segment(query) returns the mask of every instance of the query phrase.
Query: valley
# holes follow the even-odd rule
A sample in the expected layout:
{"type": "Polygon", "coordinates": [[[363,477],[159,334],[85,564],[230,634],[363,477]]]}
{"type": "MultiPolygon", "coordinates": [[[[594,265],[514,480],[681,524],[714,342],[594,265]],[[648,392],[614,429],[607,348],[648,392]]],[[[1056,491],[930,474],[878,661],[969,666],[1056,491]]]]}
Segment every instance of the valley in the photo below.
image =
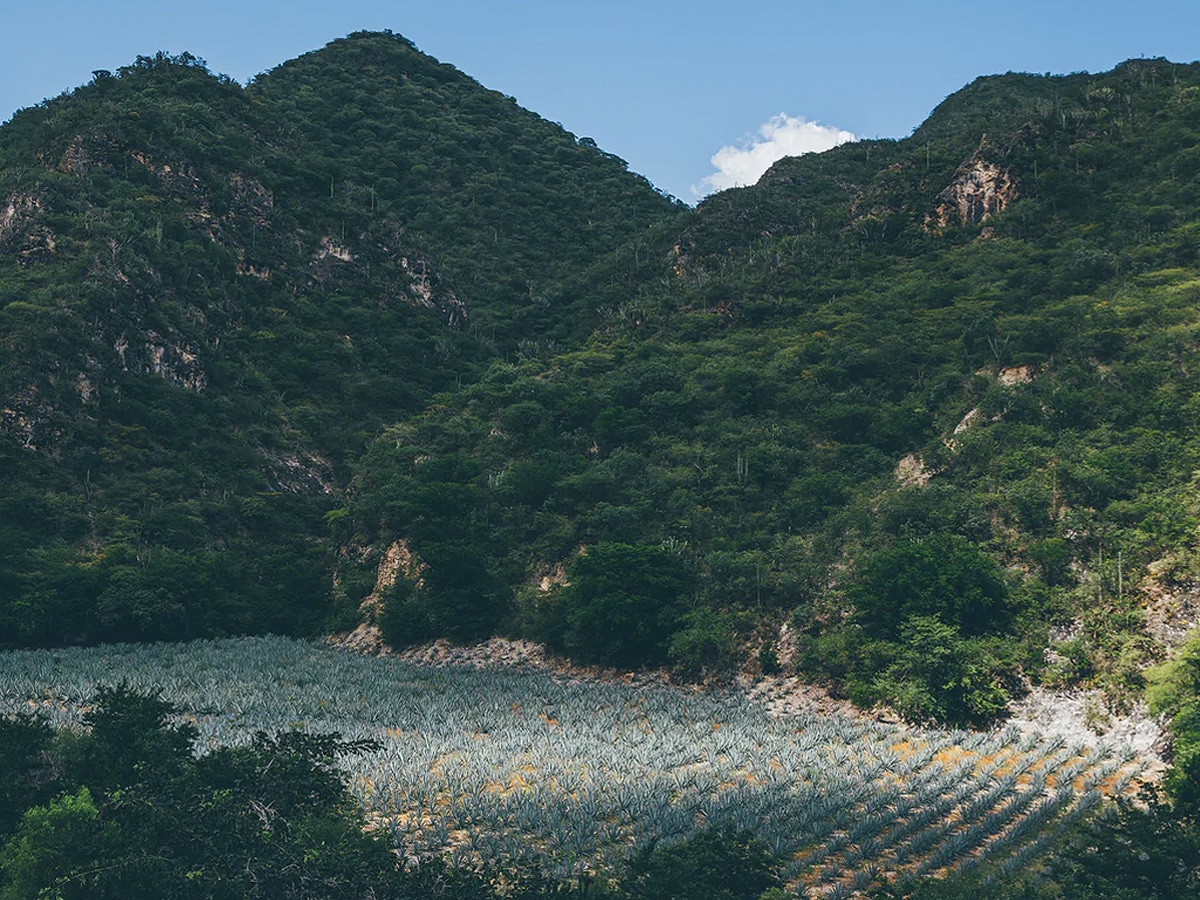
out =
{"type": "Polygon", "coordinates": [[[1133,796],[1144,765],[1127,746],[1068,744],[1064,739],[1001,729],[985,732],[946,731],[872,722],[868,717],[810,713],[774,717],[739,690],[697,692],[664,684],[607,682],[510,667],[412,664],[387,657],[366,657],[282,638],[252,638],[178,645],[118,645],[76,650],[10,652],[0,656],[0,706],[9,713],[37,708],[60,726],[77,726],[98,684],[124,682],[140,690],[158,688],[198,730],[201,749],[243,744],[256,732],[295,729],[379,742],[379,749],[345,761],[369,830],[382,835],[407,860],[446,856],[454,867],[481,868],[531,864],[561,882],[614,879],[629,856],[654,842],[682,840],[705,828],[753,832],[785,863],[780,875],[795,888],[862,890],[906,873],[927,874],[988,862],[1016,872],[1058,833],[1106,797],[1133,796]]]}
{"type": "Polygon", "coordinates": [[[611,154],[388,32],[356,32],[238,84],[189,53],[149,55],[18,114],[0,128],[0,698],[0,757],[13,776],[0,789],[0,900],[39,896],[196,896],[530,898],[570,892],[635,900],[869,896],[881,900],[1006,896],[1059,900],[1193,896],[1200,885],[1200,416],[1200,64],[1133,58],[1104,73],[983,75],[944,99],[907,138],[855,141],[777,162],[756,182],[685,207],[611,154]],[[479,668],[459,664],[489,639],[562,664],[479,668]],[[345,633],[378,636],[385,654],[349,654],[322,642],[345,633]]]}

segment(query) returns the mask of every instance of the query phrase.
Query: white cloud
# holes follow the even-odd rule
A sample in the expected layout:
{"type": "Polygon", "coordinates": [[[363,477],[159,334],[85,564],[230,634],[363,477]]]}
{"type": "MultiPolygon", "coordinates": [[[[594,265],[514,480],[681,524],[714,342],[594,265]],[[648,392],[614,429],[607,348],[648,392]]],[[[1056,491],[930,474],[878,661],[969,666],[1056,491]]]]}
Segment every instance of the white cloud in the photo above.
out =
{"type": "Polygon", "coordinates": [[[710,159],[716,170],[691,190],[699,197],[711,192],[755,183],[773,163],[784,157],[824,151],[840,144],[857,140],[856,136],[848,131],[780,113],[762,125],[759,130],[759,137],[745,143],[742,147],[724,146],[710,159]]]}

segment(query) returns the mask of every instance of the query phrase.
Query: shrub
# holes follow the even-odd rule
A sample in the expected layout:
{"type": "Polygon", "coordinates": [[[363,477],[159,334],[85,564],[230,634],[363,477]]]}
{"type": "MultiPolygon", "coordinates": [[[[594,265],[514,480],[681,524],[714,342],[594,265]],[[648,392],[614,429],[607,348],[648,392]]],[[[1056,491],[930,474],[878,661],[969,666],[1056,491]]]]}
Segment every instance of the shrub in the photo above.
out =
{"type": "Polygon", "coordinates": [[[622,886],[625,896],[639,900],[754,900],[779,885],[774,869],[774,862],[767,848],[748,831],[724,832],[711,829],[699,833],[685,841],[666,847],[653,845],[637,854],[630,862],[622,886]]]}
{"type": "Polygon", "coordinates": [[[911,616],[936,616],[946,623],[957,626],[964,634],[979,634],[1003,629],[1010,617],[1006,590],[998,565],[974,544],[961,537],[943,534],[921,539],[905,541],[892,548],[877,553],[866,560],[850,593],[856,609],[856,619],[867,632],[886,638],[897,638],[904,622],[911,616]]]}
{"type": "Polygon", "coordinates": [[[743,658],[742,648],[738,645],[739,618],[738,614],[699,607],[688,612],[680,620],[681,628],[671,637],[668,654],[675,672],[686,679],[697,680],[707,678],[725,680],[735,674],[743,658]]]}
{"type": "Polygon", "coordinates": [[[1148,675],[1148,699],[1152,713],[1170,715],[1173,741],[1172,765],[1164,781],[1168,793],[1180,807],[1194,816],[1200,809],[1200,633],[1190,639],[1174,658],[1150,671],[1148,675]]]}
{"type": "Polygon", "coordinates": [[[413,583],[399,578],[394,586],[388,591],[382,608],[378,614],[377,621],[383,639],[390,647],[405,648],[429,639],[435,634],[427,611],[417,595],[417,588],[413,583]]]}
{"type": "Polygon", "coordinates": [[[667,658],[668,643],[683,611],[683,600],[692,590],[693,578],[683,560],[663,548],[615,543],[600,543],[579,556],[571,568],[567,587],[563,591],[567,624],[563,643],[570,654],[582,661],[627,667],[662,664],[667,658]]]}
{"type": "Polygon", "coordinates": [[[510,594],[492,572],[483,553],[478,547],[466,542],[448,542],[427,545],[421,549],[426,566],[420,586],[401,580],[390,590],[378,619],[383,638],[392,647],[406,647],[436,637],[444,637],[458,641],[469,641],[490,635],[510,608],[510,594]]]}
{"type": "Polygon", "coordinates": [[[937,535],[904,542],[869,556],[861,566],[859,579],[848,590],[856,608],[851,618],[802,643],[798,659],[804,668],[827,677],[860,705],[887,702],[908,719],[958,725],[982,725],[1001,715],[1016,680],[1016,638],[1003,632],[1012,617],[1007,591],[998,566],[972,543],[956,535],[937,535]]]}
{"type": "Polygon", "coordinates": [[[1006,675],[1013,667],[1003,645],[993,640],[963,637],[954,626],[943,623],[936,617],[913,616],[904,624],[901,643],[894,644],[894,661],[874,680],[873,691],[877,698],[888,702],[909,720],[931,719],[946,723],[981,725],[991,722],[1002,714],[1008,699],[1006,675]]]}

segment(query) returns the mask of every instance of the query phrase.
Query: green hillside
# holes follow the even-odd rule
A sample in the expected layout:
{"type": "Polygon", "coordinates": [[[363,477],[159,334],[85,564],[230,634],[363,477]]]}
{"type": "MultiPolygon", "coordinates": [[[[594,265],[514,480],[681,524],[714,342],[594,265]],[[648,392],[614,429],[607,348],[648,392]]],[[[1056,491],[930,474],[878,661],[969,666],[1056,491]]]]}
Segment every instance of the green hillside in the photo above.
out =
{"type": "Polygon", "coordinates": [[[586,662],[669,665],[685,677],[723,676],[741,664],[794,667],[865,704],[883,700],[913,719],[985,723],[1030,682],[1101,685],[1116,706],[1139,696],[1141,671],[1188,615],[1196,515],[1191,486],[1200,450],[1195,425],[1200,67],[1139,59],[1102,75],[983,77],[949,98],[906,140],[861,142],[777,163],[756,186],[723,192],[688,211],[604,153],[389,34],[359,33],[265,73],[243,89],[191,57],[152,56],[18,116],[0,131],[1,348],[0,632],[14,646],[341,628],[376,614],[392,643],[504,633],[538,638],[586,662]]]}
{"type": "Polygon", "coordinates": [[[983,77],[945,100],[911,136],[779,161],[755,186],[722,192],[690,211],[601,150],[389,34],[356,33],[238,86],[189,55],[144,57],[0,126],[0,651],[133,641],[120,648],[5,654],[15,671],[0,722],[1,798],[0,896],[153,895],[169,882],[181,896],[612,897],[781,897],[784,885],[833,897],[1172,897],[1193,894],[1200,877],[1196,815],[1200,766],[1200,638],[1171,653],[1200,614],[1200,503],[1200,65],[1136,59],[1100,75],[983,77]],[[497,691],[500,675],[420,672],[274,638],[241,642],[223,664],[151,641],[270,633],[315,636],[368,622],[396,647],[436,638],[530,637],[587,665],[670,668],[679,680],[725,680],[736,672],[795,674],[865,706],[889,706],[909,724],[769,723],[739,695],[670,693],[514,677],[524,693],[497,691]],[[914,725],[989,726],[1030,686],[1098,688],[1116,711],[1147,699],[1176,737],[1162,789],[1105,817],[1074,819],[1133,779],[1132,757],[1003,732],[922,732],[914,725]],[[334,760],[372,756],[390,775],[349,785],[334,760]],[[429,860],[408,871],[364,826],[369,825],[429,860]],[[420,694],[438,711],[400,722],[420,694]],[[86,678],[63,682],[67,659],[83,660],[86,678]],[[154,693],[173,665],[177,697],[154,693]],[[950,877],[894,883],[888,873],[950,877]],[[1026,871],[1047,850],[1048,871],[1026,871]]]}
{"type": "Polygon", "coordinates": [[[911,716],[978,722],[994,717],[1028,677],[1056,684],[1100,683],[1118,704],[1138,695],[1141,667],[1155,654],[1144,607],[1193,579],[1196,371],[1200,67],[1136,60],[1100,76],[1002,76],[980,80],[950,98],[907,140],[858,143],[777,164],[756,186],[718,194],[672,226],[653,232],[641,280],[578,348],[498,359],[474,382],[385,433],[363,458],[342,539],[383,548],[400,539],[427,564],[417,588],[401,583],[384,624],[396,642],[497,624],[606,661],[629,664],[627,652],[587,625],[627,614],[643,628],[642,658],[696,673],[728,667],[746,640],[762,639],[766,664],[778,656],[768,624],[791,623],[799,668],[867,703],[884,699],[911,716]],[[633,564],[674,582],[662,591],[611,588],[633,564]],[[545,593],[536,583],[560,566],[581,576],[545,593]],[[1071,635],[1048,667],[1043,660],[1051,627],[1071,635]]]}
{"type": "Polygon", "coordinates": [[[0,511],[0,641],[24,645],[183,637],[251,631],[313,632],[329,619],[331,556],[324,516],[338,506],[353,461],[384,425],[422,410],[433,393],[473,380],[481,365],[529,340],[545,343],[588,332],[588,307],[562,288],[597,257],[614,252],[676,206],[611,157],[389,34],[356,34],[263,75],[246,88],[211,73],[193,56],[151,56],[17,116],[0,130],[0,511]]]}

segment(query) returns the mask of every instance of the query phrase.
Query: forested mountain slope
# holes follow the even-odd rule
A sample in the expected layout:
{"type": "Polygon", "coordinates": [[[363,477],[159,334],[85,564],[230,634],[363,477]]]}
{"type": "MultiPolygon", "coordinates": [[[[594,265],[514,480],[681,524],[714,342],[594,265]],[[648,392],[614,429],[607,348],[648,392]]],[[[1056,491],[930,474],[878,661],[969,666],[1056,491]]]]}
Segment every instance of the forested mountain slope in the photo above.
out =
{"type": "Polygon", "coordinates": [[[12,118],[0,135],[0,642],[22,644],[183,637],[245,631],[311,632],[329,617],[331,559],[324,516],[338,505],[354,459],[385,424],[422,410],[433,393],[474,379],[479,365],[528,341],[548,343],[588,332],[589,305],[564,287],[598,257],[616,252],[678,207],[612,157],[420,52],[398,35],[361,33],[281,66],[242,88],[187,55],[149,57],[12,118]]]}
{"type": "MultiPolygon", "coordinates": [[[[871,778],[920,770],[935,805],[871,789],[861,796],[899,815],[820,820],[838,846],[819,876],[848,893],[847,862],[896,845],[859,839],[878,826],[931,867],[968,858],[982,833],[1026,843],[1001,869],[906,884],[864,875],[877,896],[1182,897],[1197,886],[1200,637],[1153,669],[1200,616],[1197,479],[1200,461],[1200,66],[1137,59],[1101,75],[983,77],[949,98],[906,140],[861,142],[776,164],[755,186],[723,192],[688,211],[608,155],[388,34],[355,34],[238,86],[187,55],[145,57],[0,126],[0,648],[269,632],[315,634],[373,621],[392,644],[503,633],[541,640],[586,664],[671,666],[683,678],[724,677],[741,669],[796,672],[866,705],[883,701],[908,719],[972,726],[996,720],[1029,684],[1098,687],[1116,708],[1147,694],[1176,737],[1163,791],[1055,837],[1057,805],[1028,802],[1098,789],[1079,748],[1054,745],[1055,770],[1016,769],[991,750],[972,761],[886,738],[871,778]],[[951,787],[957,772],[988,780],[984,794],[951,787]],[[1020,874],[1053,841],[1047,871],[1020,874]],[[1004,778],[1039,786],[1010,795],[1004,778]]],[[[90,735],[62,732],[25,713],[0,718],[12,782],[1,873],[10,892],[56,885],[218,885],[239,896],[281,850],[287,882],[408,895],[492,896],[488,883],[431,866],[406,874],[363,827],[331,760],[356,743],[290,733],[195,757],[192,724],[169,723],[170,702],[123,686],[96,694],[90,735]],[[195,841],[146,856],[144,800],[217,836],[250,827],[253,840],[195,857],[195,841]],[[316,830],[272,828],[262,810],[293,810],[316,830]],[[286,806],[295,782],[323,787],[315,805],[286,806]]],[[[783,871],[816,870],[826,853],[773,856],[745,830],[655,846],[656,830],[614,896],[672,896],[697,872],[697,895],[712,896],[714,872],[755,897],[783,871]]],[[[759,782],[743,766],[693,813],[676,803],[695,765],[672,763],[669,811],[688,826],[710,819],[716,792],[754,785],[811,787],[814,771],[770,757],[759,782]]],[[[370,705],[359,687],[334,696],[308,672],[273,689],[310,688],[319,719],[344,705],[354,720],[370,705]]],[[[546,897],[564,887],[535,873],[504,870],[504,892],[546,897]]],[[[631,717],[638,742],[661,745],[639,699],[593,706],[631,717]]],[[[490,728],[434,716],[463,746],[495,745],[490,728]]],[[[814,729],[802,739],[837,763],[866,758],[814,729]]],[[[549,708],[525,721],[552,746],[562,725],[549,708]]],[[[729,809],[761,832],[773,815],[738,801],[729,809]]],[[[553,833],[584,843],[601,832],[587,819],[553,833]]],[[[719,746],[731,737],[707,711],[696,726],[719,746]]],[[[68,709],[44,687],[14,702],[68,709]]],[[[524,802],[488,775],[480,796],[524,802]]],[[[489,697],[503,718],[536,709],[489,697]]],[[[416,693],[444,691],[423,675],[416,693]]]]}
{"type": "Polygon", "coordinates": [[[729,671],[749,646],[766,668],[792,664],[865,702],[885,700],[912,717],[972,723],[994,717],[1027,680],[1100,683],[1117,703],[1137,695],[1141,668],[1191,619],[1198,435],[1195,428],[1200,67],[1139,59],[1102,75],[986,77],[950,97],[906,140],[861,142],[779,163],[754,186],[720,193],[688,212],[603,152],[389,35],[360,33],[276,68],[243,87],[210,73],[195,57],[152,56],[15,117],[0,130],[0,456],[0,635],[13,644],[37,644],[348,626],[366,597],[394,642],[506,632],[541,638],[584,660],[630,665],[664,662],[693,677],[729,671]]]}
{"type": "Polygon", "coordinates": [[[365,456],[338,539],[348,547],[375,546],[377,557],[345,556],[341,571],[358,597],[368,592],[385,549],[401,577],[382,616],[386,632],[398,643],[441,633],[468,638],[501,626],[550,641],[579,657],[612,663],[669,662],[693,674],[728,668],[748,639],[771,668],[781,655],[866,703],[884,699],[908,715],[971,723],[994,717],[1029,676],[1058,684],[1100,683],[1117,704],[1135,696],[1157,640],[1185,627],[1194,590],[1197,347],[1200,66],[1141,59],[1096,76],[983,78],[948,99],[907,140],[858,143],[779,163],[753,187],[724,192],[645,238],[649,264],[584,345],[562,352],[529,347],[385,434],[365,456]],[[774,646],[779,622],[791,625],[789,642],[774,646]]]}

